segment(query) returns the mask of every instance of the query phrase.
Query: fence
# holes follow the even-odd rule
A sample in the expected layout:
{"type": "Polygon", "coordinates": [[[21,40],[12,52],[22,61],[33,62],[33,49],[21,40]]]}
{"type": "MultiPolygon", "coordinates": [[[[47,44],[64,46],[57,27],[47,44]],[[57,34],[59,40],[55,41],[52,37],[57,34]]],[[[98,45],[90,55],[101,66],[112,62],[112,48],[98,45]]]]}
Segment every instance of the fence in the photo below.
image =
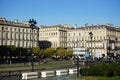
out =
{"type": "Polygon", "coordinates": [[[64,69],[58,70],[48,71],[36,72],[32,72],[22,73],[22,79],[25,80],[39,78],[44,78],[52,76],[59,76],[72,74],[76,74],[77,73],[77,69],[73,69],[75,68],[71,69],[64,69]]]}

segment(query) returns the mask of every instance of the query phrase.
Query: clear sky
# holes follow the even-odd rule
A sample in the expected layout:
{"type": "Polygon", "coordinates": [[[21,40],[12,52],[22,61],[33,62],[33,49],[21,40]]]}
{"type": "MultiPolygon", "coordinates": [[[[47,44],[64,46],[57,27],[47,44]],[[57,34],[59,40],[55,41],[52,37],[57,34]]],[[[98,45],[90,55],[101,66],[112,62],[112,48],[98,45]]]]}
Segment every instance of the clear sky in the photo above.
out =
{"type": "Polygon", "coordinates": [[[32,18],[34,18],[37,22],[38,24],[36,25],[49,25],[66,24],[72,25],[77,24],[78,26],[82,26],[87,23],[90,25],[93,24],[102,24],[111,23],[115,25],[120,25],[120,0],[0,0],[0,17],[4,17],[9,20],[13,20],[17,19],[21,22],[23,21],[27,21],[32,18]]]}

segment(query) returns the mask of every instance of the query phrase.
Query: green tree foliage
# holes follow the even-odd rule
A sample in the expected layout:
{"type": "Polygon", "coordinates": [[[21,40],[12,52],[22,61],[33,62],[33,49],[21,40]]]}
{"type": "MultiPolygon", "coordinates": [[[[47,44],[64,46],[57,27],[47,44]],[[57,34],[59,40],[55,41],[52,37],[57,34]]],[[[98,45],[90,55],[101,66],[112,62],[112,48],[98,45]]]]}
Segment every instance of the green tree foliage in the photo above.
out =
{"type": "Polygon", "coordinates": [[[44,49],[41,49],[39,55],[40,58],[44,58],[44,49]]]}
{"type": "Polygon", "coordinates": [[[8,50],[13,51],[17,50],[16,49],[16,47],[14,46],[9,45],[7,46],[6,46],[8,50]]]}
{"type": "Polygon", "coordinates": [[[50,57],[54,55],[55,53],[55,52],[54,48],[46,48],[45,50],[45,54],[49,56],[47,57],[50,57]]]}
{"type": "Polygon", "coordinates": [[[67,50],[63,48],[58,48],[56,52],[56,55],[61,57],[62,58],[66,56],[67,56],[67,50]]]}
{"type": "Polygon", "coordinates": [[[73,50],[72,49],[68,49],[67,52],[67,56],[72,57],[73,55],[73,50]]]}
{"type": "Polygon", "coordinates": [[[41,50],[39,46],[33,48],[33,53],[35,53],[35,55],[39,55],[40,51],[41,50]]]}

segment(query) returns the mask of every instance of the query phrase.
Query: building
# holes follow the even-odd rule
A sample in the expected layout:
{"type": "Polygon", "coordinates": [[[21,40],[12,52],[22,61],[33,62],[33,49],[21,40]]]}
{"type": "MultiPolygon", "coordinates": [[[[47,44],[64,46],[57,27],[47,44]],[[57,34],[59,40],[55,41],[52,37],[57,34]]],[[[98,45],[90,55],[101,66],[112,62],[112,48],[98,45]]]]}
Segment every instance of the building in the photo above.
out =
{"type": "MultiPolygon", "coordinates": [[[[104,24],[106,25],[92,25],[90,26],[86,25],[83,27],[81,27],[77,28],[63,25],[49,26],[42,26],[40,27],[39,36],[40,34],[39,39],[41,41],[49,41],[51,43],[51,47],[55,48],[59,47],[68,48],[79,47],[83,47],[87,49],[89,49],[89,50],[92,54],[92,56],[102,57],[103,56],[109,57],[118,54],[116,53],[120,53],[120,34],[119,36],[120,32],[120,28],[116,27],[112,26],[114,25],[108,24],[104,24]],[[89,34],[91,31],[93,35],[92,38],[93,39],[91,39],[89,34]]],[[[46,43],[44,43],[40,46],[45,46],[49,45],[46,43]]]]}
{"type": "Polygon", "coordinates": [[[14,45],[17,47],[30,48],[34,47],[38,45],[38,41],[39,41],[39,45],[41,48],[45,48],[50,47],[55,48],[55,49],[59,47],[66,48],[82,47],[88,49],[93,57],[99,57],[103,56],[108,57],[115,56],[118,54],[120,54],[120,27],[115,27],[115,26],[111,24],[99,25],[86,25],[83,27],[72,27],[68,25],[63,25],[45,26],[40,26],[39,28],[32,30],[30,27],[28,22],[19,23],[18,20],[13,21],[9,21],[4,18],[0,18],[0,45],[14,45]],[[92,35],[90,38],[90,33],[92,33],[92,35]]]}
{"type": "Polygon", "coordinates": [[[17,47],[30,48],[32,48],[32,46],[34,47],[38,45],[38,28],[33,30],[33,33],[32,31],[30,27],[29,28],[29,23],[27,22],[19,23],[18,20],[13,21],[9,21],[4,18],[0,18],[0,45],[4,46],[7,45],[13,45],[17,47]],[[33,42],[33,46],[32,44],[33,42]]]}
{"type": "Polygon", "coordinates": [[[40,42],[46,41],[46,44],[42,43],[41,44],[40,46],[43,47],[41,46],[48,47],[49,46],[55,48],[59,47],[66,48],[67,48],[67,30],[70,28],[66,25],[55,25],[53,26],[42,26],[38,29],[40,29],[39,32],[39,38],[40,42]]]}
{"type": "Polygon", "coordinates": [[[68,48],[79,47],[83,47],[89,49],[89,50],[92,54],[91,55],[95,57],[101,57],[103,56],[110,57],[119,53],[120,55],[120,28],[115,27],[112,25],[92,25],[90,26],[86,25],[86,26],[78,28],[69,29],[67,32],[67,46],[68,48]],[[93,35],[92,38],[93,39],[91,39],[89,34],[91,31],[93,35]]]}

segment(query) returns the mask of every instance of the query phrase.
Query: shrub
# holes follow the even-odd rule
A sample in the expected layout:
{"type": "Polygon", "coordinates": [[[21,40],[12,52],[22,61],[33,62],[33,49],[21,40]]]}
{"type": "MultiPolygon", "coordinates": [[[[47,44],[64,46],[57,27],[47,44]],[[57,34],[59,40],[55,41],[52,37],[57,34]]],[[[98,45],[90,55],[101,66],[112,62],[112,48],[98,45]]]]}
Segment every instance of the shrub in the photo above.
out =
{"type": "Polygon", "coordinates": [[[98,64],[94,66],[92,66],[88,68],[82,68],[80,72],[82,76],[105,76],[109,77],[116,76],[120,76],[120,64],[115,63],[111,64],[105,63],[101,63],[103,64],[98,64]]]}
{"type": "Polygon", "coordinates": [[[112,66],[113,70],[114,77],[115,76],[120,76],[120,62],[119,64],[115,64],[112,66]]]}

